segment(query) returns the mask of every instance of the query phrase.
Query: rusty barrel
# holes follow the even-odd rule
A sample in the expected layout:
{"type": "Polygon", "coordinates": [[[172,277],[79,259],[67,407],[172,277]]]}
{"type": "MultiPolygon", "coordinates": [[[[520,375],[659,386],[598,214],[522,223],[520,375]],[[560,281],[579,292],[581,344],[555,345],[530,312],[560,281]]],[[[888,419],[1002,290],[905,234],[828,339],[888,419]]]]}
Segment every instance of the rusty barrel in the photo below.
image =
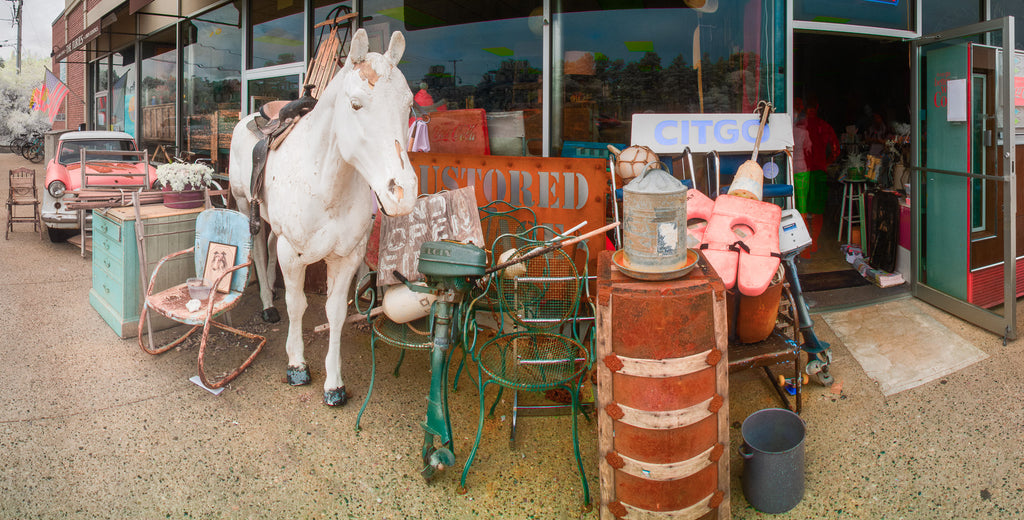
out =
{"type": "Polygon", "coordinates": [[[775,329],[784,288],[784,271],[780,265],[779,271],[769,287],[759,296],[747,296],[734,289],[728,293],[727,304],[730,325],[737,341],[745,344],[761,342],[768,338],[775,329]]]}
{"type": "Polygon", "coordinates": [[[724,519],[730,516],[728,436],[728,378],[727,341],[728,330],[725,288],[712,270],[695,269],[683,278],[666,281],[642,281],[624,276],[611,264],[609,251],[598,257],[598,333],[597,352],[599,461],[601,486],[601,519],[636,518],[724,519]]]}

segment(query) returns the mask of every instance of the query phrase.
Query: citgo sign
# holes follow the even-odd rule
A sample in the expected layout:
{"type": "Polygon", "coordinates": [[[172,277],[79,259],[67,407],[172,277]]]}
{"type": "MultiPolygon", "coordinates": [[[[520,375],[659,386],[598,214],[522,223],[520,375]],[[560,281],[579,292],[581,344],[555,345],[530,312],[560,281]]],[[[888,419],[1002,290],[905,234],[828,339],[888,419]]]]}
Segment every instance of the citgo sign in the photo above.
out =
{"type": "MultiPolygon", "coordinates": [[[[632,120],[631,144],[648,146],[658,154],[679,154],[689,147],[692,153],[706,153],[712,151],[724,153],[753,151],[760,121],[758,114],[634,114],[632,120]]],[[[793,146],[792,123],[789,114],[772,114],[763,132],[760,151],[778,151],[793,146]]]]}

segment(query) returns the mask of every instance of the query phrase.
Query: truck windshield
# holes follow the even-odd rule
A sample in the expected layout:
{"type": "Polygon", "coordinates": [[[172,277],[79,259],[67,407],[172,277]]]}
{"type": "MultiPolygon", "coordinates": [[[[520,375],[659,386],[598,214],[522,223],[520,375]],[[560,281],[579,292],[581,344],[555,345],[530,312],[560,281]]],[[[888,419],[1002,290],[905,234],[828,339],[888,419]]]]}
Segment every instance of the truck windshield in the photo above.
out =
{"type": "MultiPolygon", "coordinates": [[[[133,141],[129,140],[104,139],[86,140],[64,141],[61,146],[58,162],[63,165],[80,162],[80,151],[84,148],[87,152],[91,150],[110,151],[135,151],[136,149],[133,141]]],[[[101,160],[117,161],[122,160],[130,162],[138,162],[137,158],[133,156],[126,156],[122,158],[115,156],[105,156],[101,160]]],[[[89,160],[101,159],[97,156],[88,157],[89,160]]]]}

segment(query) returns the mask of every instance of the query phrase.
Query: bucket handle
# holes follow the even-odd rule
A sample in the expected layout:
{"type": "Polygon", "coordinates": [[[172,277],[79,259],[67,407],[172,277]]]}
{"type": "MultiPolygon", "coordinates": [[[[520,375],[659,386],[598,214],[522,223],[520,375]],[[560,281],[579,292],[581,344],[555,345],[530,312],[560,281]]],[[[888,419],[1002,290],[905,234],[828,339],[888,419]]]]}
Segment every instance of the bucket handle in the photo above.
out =
{"type": "Polygon", "coordinates": [[[652,161],[645,164],[643,172],[637,177],[643,178],[649,172],[656,169],[657,166],[660,165],[662,170],[667,172],[668,168],[665,162],[658,160],[660,161],[652,161]]]}
{"type": "Polygon", "coordinates": [[[753,458],[754,454],[752,451],[744,451],[752,449],[745,442],[739,446],[738,451],[741,457],[745,460],[749,460],[753,458]]]}

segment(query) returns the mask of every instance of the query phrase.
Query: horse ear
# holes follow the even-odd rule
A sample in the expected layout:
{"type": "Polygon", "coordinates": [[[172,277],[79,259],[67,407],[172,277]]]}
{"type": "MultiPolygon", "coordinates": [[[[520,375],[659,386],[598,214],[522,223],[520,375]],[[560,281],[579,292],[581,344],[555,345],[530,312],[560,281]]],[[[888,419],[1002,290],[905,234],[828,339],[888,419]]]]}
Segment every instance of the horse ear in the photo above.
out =
{"type": "Polygon", "coordinates": [[[369,46],[367,33],[364,28],[359,28],[353,36],[347,61],[353,64],[357,64],[364,61],[368,52],[369,46]]]}
{"type": "Polygon", "coordinates": [[[405,51],[406,44],[404,36],[400,31],[394,31],[390,40],[389,47],[386,54],[393,64],[397,65],[405,51]]]}

